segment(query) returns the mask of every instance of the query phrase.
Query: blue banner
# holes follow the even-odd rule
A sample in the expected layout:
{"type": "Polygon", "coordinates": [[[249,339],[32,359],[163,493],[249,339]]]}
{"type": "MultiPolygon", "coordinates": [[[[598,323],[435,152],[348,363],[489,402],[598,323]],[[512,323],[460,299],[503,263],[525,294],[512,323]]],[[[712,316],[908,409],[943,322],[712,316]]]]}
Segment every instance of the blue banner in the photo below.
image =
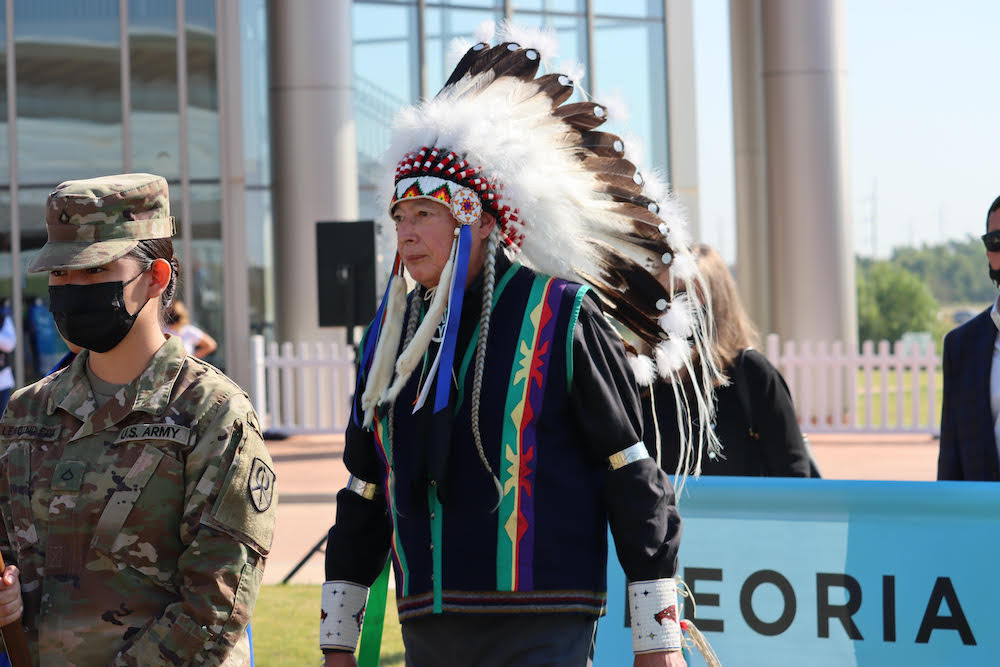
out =
{"type": "MultiPolygon", "coordinates": [[[[679,504],[684,524],[679,572],[694,593],[697,611],[687,601],[684,612],[704,633],[725,666],[794,666],[995,665],[1000,664],[1000,633],[996,632],[1000,591],[1000,484],[963,482],[884,482],[716,477],[689,481],[679,504]]],[[[623,625],[625,586],[621,568],[613,557],[609,559],[609,614],[599,625],[595,663],[599,667],[630,663],[631,634],[623,625]]],[[[700,658],[689,655],[689,665],[704,665],[700,658]]]]}

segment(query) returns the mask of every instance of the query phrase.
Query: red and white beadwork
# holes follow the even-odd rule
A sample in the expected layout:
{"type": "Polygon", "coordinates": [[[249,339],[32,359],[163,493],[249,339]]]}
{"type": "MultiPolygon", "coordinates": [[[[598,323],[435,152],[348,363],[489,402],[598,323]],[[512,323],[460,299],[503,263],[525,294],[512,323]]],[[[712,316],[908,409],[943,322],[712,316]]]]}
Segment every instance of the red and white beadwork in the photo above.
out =
{"type": "Polygon", "coordinates": [[[517,210],[505,204],[502,197],[502,184],[494,183],[482,175],[482,168],[472,165],[448,148],[424,147],[418,151],[406,154],[396,167],[395,176],[396,187],[390,207],[401,199],[409,197],[422,197],[435,199],[450,206],[455,217],[464,224],[472,224],[485,211],[493,215],[499,224],[503,243],[517,250],[524,239],[523,226],[519,221],[517,210]],[[442,183],[451,185],[441,190],[442,183]]]}
{"type": "Polygon", "coordinates": [[[464,225],[472,224],[480,219],[483,211],[483,206],[478,196],[469,188],[454,182],[437,177],[424,175],[398,179],[391,206],[403,200],[410,199],[428,199],[442,203],[449,208],[456,219],[464,225]]]}

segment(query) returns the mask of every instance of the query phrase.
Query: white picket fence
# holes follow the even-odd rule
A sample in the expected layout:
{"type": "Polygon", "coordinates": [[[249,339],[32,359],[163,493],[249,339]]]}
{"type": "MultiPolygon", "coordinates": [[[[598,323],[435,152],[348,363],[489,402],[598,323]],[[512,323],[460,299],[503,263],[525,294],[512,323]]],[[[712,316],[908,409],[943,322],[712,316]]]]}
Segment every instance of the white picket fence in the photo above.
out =
{"type": "MultiPolygon", "coordinates": [[[[893,350],[887,341],[863,343],[861,352],[845,351],[843,343],[783,342],[773,333],[767,337],[765,355],[782,373],[791,390],[803,432],[923,432],[936,434],[939,429],[940,401],[939,373],[941,362],[934,349],[896,343],[893,350]]],[[[330,343],[266,344],[262,336],[252,336],[252,400],[265,428],[288,434],[342,433],[346,426],[355,385],[354,352],[347,344],[330,343]]]]}
{"type": "Polygon", "coordinates": [[[265,429],[287,434],[309,434],[340,433],[345,430],[350,414],[350,404],[355,388],[354,353],[349,345],[337,343],[283,343],[279,346],[276,342],[265,344],[264,336],[254,335],[251,339],[251,399],[265,429]]]}
{"type": "Polygon", "coordinates": [[[940,421],[940,376],[941,360],[930,343],[926,346],[880,341],[877,346],[871,341],[863,342],[860,353],[853,349],[845,350],[842,342],[797,343],[789,340],[782,345],[777,334],[769,334],[766,343],[766,357],[782,372],[792,394],[802,430],[806,432],[825,432],[938,433],[940,421]]]}

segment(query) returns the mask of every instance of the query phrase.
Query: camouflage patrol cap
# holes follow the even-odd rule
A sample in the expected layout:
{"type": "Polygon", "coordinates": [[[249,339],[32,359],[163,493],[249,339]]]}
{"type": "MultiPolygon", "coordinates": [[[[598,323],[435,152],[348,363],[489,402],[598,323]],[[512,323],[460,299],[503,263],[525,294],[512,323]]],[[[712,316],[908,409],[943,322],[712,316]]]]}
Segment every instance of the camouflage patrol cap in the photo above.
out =
{"type": "Polygon", "coordinates": [[[86,269],[106,264],[124,256],[138,245],[141,240],[171,237],[174,232],[174,221],[169,212],[168,182],[162,177],[144,173],[133,173],[62,182],[48,197],[46,209],[47,242],[26,268],[30,273],[59,269],[86,269]]]}

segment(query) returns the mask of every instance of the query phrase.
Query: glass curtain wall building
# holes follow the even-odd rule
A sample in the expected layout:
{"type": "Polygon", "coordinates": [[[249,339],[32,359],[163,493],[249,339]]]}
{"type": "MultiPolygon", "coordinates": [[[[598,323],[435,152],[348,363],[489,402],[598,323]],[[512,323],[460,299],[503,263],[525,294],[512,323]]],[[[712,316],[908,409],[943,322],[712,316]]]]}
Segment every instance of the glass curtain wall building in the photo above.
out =
{"type": "MultiPolygon", "coordinates": [[[[47,275],[26,275],[22,268],[45,242],[44,207],[48,193],[63,180],[132,171],[147,171],[166,176],[171,188],[171,210],[177,221],[176,251],[182,262],[181,297],[187,302],[199,327],[221,334],[224,324],[219,291],[225,273],[220,261],[220,176],[215,3],[177,0],[92,0],[82,3],[71,0],[9,0],[0,8],[5,65],[2,69],[3,127],[0,166],[0,296],[13,298],[13,315],[23,326],[18,348],[21,384],[45,372],[65,349],[53,330],[47,311],[47,275]]],[[[215,361],[224,362],[225,350],[221,348],[215,361]]]]}
{"type": "MultiPolygon", "coordinates": [[[[0,116],[0,299],[8,299],[20,330],[14,365],[20,386],[41,376],[64,351],[48,312],[47,275],[26,275],[23,268],[45,241],[44,207],[48,193],[61,181],[129,171],[148,171],[168,178],[177,230],[173,244],[182,264],[180,296],[192,311],[192,320],[221,343],[210,361],[246,383],[249,364],[247,334],[261,332],[273,340],[276,328],[276,283],[283,270],[276,258],[274,235],[283,231],[274,219],[269,63],[269,12],[282,12],[282,3],[254,0],[5,0],[0,3],[0,116]]],[[[396,110],[438,90],[451,69],[454,39],[470,42],[480,23],[508,18],[525,25],[552,28],[559,35],[561,51],[552,66],[572,73],[586,71],[583,88],[629,112],[613,130],[638,136],[643,165],[667,170],[668,148],[665,0],[354,0],[350,7],[353,73],[352,87],[358,163],[357,177],[361,218],[379,218],[374,209],[374,182],[396,110]]]]}
{"type": "Polygon", "coordinates": [[[221,345],[209,360],[224,368],[227,362],[225,289],[227,279],[244,283],[249,275],[251,309],[247,317],[257,331],[268,329],[267,291],[270,223],[265,1],[242,0],[228,30],[241,38],[246,56],[225,66],[242,79],[243,103],[232,105],[244,128],[243,189],[247,202],[249,234],[246,267],[223,265],[222,181],[220,92],[220,12],[229,0],[8,0],[0,5],[3,65],[0,69],[0,112],[4,126],[0,134],[0,298],[10,299],[12,315],[22,325],[14,363],[20,386],[41,376],[65,351],[48,314],[47,275],[25,275],[23,268],[45,241],[44,208],[48,193],[61,181],[122,172],[151,172],[167,177],[171,191],[171,211],[176,220],[175,251],[182,263],[179,297],[189,305],[193,322],[213,335],[221,345]]]}
{"type": "Polygon", "coordinates": [[[625,110],[623,122],[612,123],[616,131],[635,136],[628,143],[637,149],[646,168],[668,169],[667,71],[665,9],[663,0],[354,0],[352,15],[355,119],[356,117],[361,216],[377,218],[379,212],[374,210],[374,173],[387,144],[393,115],[402,106],[434,94],[442,85],[457,59],[455,41],[472,42],[477,29],[485,20],[499,23],[507,18],[521,25],[555,30],[561,48],[551,67],[560,71],[585,72],[581,86],[614,110],[625,110]]]}

